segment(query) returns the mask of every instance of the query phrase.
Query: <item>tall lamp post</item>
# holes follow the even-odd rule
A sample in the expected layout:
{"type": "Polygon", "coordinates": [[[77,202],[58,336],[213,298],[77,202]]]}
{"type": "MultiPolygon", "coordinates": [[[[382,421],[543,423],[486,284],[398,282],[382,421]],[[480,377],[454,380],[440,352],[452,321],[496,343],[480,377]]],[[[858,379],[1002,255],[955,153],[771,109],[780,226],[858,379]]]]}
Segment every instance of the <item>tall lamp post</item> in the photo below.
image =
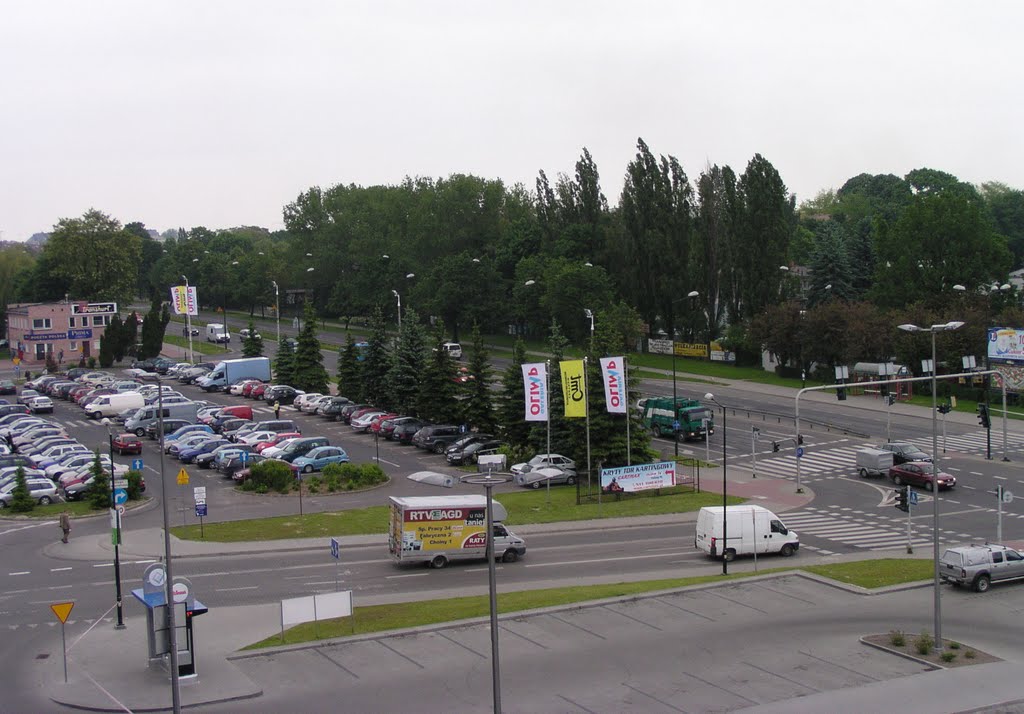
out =
{"type": "Polygon", "coordinates": [[[158,390],[157,407],[158,429],[160,436],[159,457],[163,527],[165,584],[165,598],[168,630],[170,634],[169,641],[169,655],[171,672],[172,710],[174,714],[181,714],[180,679],[176,623],[174,610],[171,547],[170,539],[168,480],[164,467],[164,453],[163,388],[162,382],[158,376],[157,381],[158,390]]]}
{"type": "Polygon", "coordinates": [[[961,321],[952,321],[942,324],[935,324],[923,328],[910,323],[898,325],[898,329],[908,332],[930,332],[932,360],[931,367],[932,415],[932,455],[933,537],[933,571],[935,651],[942,651],[943,645],[941,630],[941,599],[939,557],[939,490],[937,481],[938,467],[936,461],[938,457],[937,430],[937,390],[936,333],[956,330],[965,324],[961,321]]]}
{"type": "Polygon", "coordinates": [[[275,305],[276,327],[276,337],[278,345],[280,345],[280,320],[279,297],[279,287],[276,281],[271,281],[275,292],[275,305]]]}
{"type": "Polygon", "coordinates": [[[123,614],[123,606],[120,571],[119,548],[121,523],[116,501],[114,456],[113,443],[114,437],[113,426],[109,419],[105,419],[108,435],[108,441],[110,464],[110,502],[114,525],[113,532],[115,589],[116,599],[117,621],[114,629],[125,629],[123,614]]]}
{"type": "Polygon", "coordinates": [[[710,392],[705,394],[705,399],[717,405],[721,408],[723,417],[722,428],[723,445],[722,450],[722,466],[723,470],[722,493],[723,519],[723,540],[722,553],[723,575],[728,575],[728,565],[729,555],[727,539],[728,538],[727,529],[728,520],[727,517],[727,457],[726,453],[727,433],[727,416],[726,409],[710,392]]]}
{"type": "Polygon", "coordinates": [[[396,297],[397,301],[397,323],[399,334],[401,331],[401,299],[400,295],[398,291],[392,288],[392,294],[396,297]]]}
{"type": "MultiPolygon", "coordinates": [[[[678,460],[679,452],[678,430],[675,425],[678,421],[677,408],[677,381],[676,358],[674,326],[671,342],[673,391],[673,426],[674,448],[674,455],[678,460]]],[[[695,290],[687,294],[686,298],[691,300],[699,296],[699,292],[695,290]]],[[[683,298],[673,301],[673,304],[682,300],[683,298]]]]}

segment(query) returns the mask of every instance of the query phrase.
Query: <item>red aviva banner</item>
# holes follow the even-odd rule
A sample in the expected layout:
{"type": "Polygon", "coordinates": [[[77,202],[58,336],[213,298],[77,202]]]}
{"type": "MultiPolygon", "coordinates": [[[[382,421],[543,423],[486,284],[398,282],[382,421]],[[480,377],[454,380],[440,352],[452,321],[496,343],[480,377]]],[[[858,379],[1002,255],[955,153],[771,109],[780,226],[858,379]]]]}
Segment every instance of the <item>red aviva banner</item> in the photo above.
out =
{"type": "Polygon", "coordinates": [[[625,378],[624,357],[608,357],[600,359],[607,411],[611,413],[627,413],[628,391],[625,378]]]}

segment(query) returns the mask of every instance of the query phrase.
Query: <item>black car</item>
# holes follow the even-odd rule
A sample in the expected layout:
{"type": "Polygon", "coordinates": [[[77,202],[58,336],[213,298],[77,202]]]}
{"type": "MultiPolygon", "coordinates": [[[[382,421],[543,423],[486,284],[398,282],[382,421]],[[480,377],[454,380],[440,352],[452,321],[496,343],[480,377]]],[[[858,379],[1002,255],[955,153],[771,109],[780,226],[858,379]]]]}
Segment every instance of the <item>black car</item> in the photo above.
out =
{"type": "Polygon", "coordinates": [[[915,445],[908,442],[889,442],[891,443],[882,444],[877,447],[881,450],[891,451],[893,455],[894,466],[910,462],[920,461],[924,461],[928,462],[932,461],[932,457],[915,445]]]}
{"type": "Polygon", "coordinates": [[[352,402],[345,397],[336,396],[331,398],[326,405],[322,406],[318,411],[319,415],[328,419],[335,420],[339,418],[342,408],[352,402]]]}
{"type": "Polygon", "coordinates": [[[226,417],[217,417],[211,425],[215,432],[229,438],[231,434],[244,427],[253,423],[253,421],[228,414],[226,417]]]}
{"type": "Polygon", "coordinates": [[[450,465],[462,465],[470,463],[475,463],[478,455],[483,452],[490,453],[495,453],[498,448],[502,446],[504,442],[498,439],[488,437],[488,438],[466,442],[462,442],[461,445],[454,445],[448,448],[446,452],[446,459],[450,465]]]}
{"type": "Polygon", "coordinates": [[[350,403],[343,406],[339,412],[338,417],[338,421],[342,421],[346,423],[350,423],[352,414],[364,408],[369,407],[373,405],[365,404],[350,403]]]}
{"type": "Polygon", "coordinates": [[[417,447],[443,454],[448,447],[464,435],[459,426],[449,425],[434,425],[421,428],[412,439],[412,443],[417,447]]]}
{"type": "Polygon", "coordinates": [[[219,464],[217,469],[227,477],[233,478],[235,473],[243,469],[247,469],[256,464],[266,460],[262,455],[254,453],[247,453],[244,462],[240,455],[232,456],[225,462],[219,464]]]}
{"type": "Polygon", "coordinates": [[[395,425],[395,429],[385,435],[387,439],[407,444],[411,443],[414,435],[421,429],[431,424],[427,421],[416,418],[411,418],[395,425]]]}
{"type": "Polygon", "coordinates": [[[16,386],[13,381],[9,380],[0,380],[0,394],[7,395],[16,394],[17,390],[16,386]]]}
{"type": "Polygon", "coordinates": [[[264,391],[264,401],[270,404],[277,402],[283,405],[287,405],[292,404],[300,392],[296,389],[290,386],[284,385],[278,385],[264,391]]]}

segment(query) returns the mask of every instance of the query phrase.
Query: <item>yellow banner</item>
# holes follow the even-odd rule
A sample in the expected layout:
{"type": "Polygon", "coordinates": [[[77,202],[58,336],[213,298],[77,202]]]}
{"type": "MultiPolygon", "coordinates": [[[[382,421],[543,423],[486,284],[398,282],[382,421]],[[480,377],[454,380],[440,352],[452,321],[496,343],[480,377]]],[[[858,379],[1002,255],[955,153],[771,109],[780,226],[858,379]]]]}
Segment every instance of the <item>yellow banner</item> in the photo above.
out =
{"type": "Polygon", "coordinates": [[[560,361],[560,369],[566,418],[586,418],[587,412],[586,389],[583,360],[560,361]]]}

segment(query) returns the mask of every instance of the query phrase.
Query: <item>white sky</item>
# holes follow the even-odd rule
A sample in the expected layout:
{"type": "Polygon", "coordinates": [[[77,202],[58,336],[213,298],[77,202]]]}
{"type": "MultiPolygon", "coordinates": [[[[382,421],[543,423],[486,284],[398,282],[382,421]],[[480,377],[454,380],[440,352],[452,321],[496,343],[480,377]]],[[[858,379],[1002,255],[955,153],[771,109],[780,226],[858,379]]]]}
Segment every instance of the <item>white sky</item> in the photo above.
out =
{"type": "Polygon", "coordinates": [[[92,207],[151,228],[252,225],[281,228],[281,208],[311,185],[399,183],[405,175],[440,176],[465,172],[533,187],[538,171],[571,173],[584,145],[595,156],[605,193],[614,206],[638,136],[657,154],[675,154],[693,181],[707,163],[730,164],[739,174],[755,152],[771,161],[800,201],[862,172],[903,174],[922,165],[947,171],[971,182],[998,180],[1024,189],[1024,163],[1020,155],[1023,2],[605,2],[299,1],[0,1],[0,231],[4,240],[21,240],[92,207]]]}

